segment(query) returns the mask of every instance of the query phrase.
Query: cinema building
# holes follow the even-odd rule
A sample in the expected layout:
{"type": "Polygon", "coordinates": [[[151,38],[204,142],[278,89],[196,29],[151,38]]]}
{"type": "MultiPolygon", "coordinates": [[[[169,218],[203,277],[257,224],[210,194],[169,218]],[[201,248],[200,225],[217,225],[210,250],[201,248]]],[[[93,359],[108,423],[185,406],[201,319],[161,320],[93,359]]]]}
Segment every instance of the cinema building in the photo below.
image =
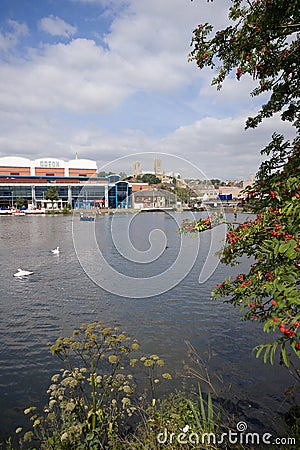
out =
{"type": "Polygon", "coordinates": [[[49,206],[49,200],[46,199],[49,188],[54,185],[59,199],[56,204],[60,209],[68,204],[75,208],[132,208],[132,187],[127,181],[120,181],[120,177],[116,175],[105,177],[97,177],[97,165],[95,161],[87,159],[79,159],[67,160],[55,158],[41,158],[33,160],[21,157],[0,157],[0,209],[13,208],[17,199],[22,197],[29,208],[40,208],[49,206]]]}

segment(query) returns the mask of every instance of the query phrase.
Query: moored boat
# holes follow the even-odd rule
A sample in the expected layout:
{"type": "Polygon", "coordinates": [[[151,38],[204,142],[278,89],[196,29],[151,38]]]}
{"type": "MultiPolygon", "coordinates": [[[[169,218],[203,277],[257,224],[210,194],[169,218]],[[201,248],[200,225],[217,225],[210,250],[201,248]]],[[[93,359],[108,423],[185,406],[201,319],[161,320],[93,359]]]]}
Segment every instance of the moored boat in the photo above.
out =
{"type": "Polygon", "coordinates": [[[80,215],[80,220],[83,221],[94,221],[95,219],[95,217],[91,215],[84,215],[82,212],[80,215]]]}

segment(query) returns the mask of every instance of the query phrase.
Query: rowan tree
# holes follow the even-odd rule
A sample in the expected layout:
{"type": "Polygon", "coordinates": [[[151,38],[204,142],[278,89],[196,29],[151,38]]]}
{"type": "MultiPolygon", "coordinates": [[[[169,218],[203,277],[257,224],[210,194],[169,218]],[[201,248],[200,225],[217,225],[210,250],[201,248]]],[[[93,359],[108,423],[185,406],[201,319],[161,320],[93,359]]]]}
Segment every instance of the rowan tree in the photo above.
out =
{"type": "MultiPolygon", "coordinates": [[[[212,298],[222,298],[241,309],[245,320],[258,321],[269,335],[269,341],[256,346],[256,355],[264,354],[264,360],[274,363],[276,350],[280,349],[281,361],[288,367],[295,358],[290,355],[300,358],[300,166],[299,113],[299,51],[300,5],[299,0],[233,0],[228,15],[231,22],[225,29],[214,32],[213,26],[207,23],[199,24],[193,32],[189,59],[196,62],[199,68],[209,67],[215,72],[212,82],[219,90],[227,77],[235,77],[237,83],[245,76],[250,76],[257,83],[251,95],[269,94],[268,101],[262,105],[256,115],[247,119],[246,128],[256,128],[261,121],[279,113],[282,121],[288,121],[295,130],[295,138],[291,143],[275,131],[268,146],[260,152],[267,157],[257,172],[254,185],[245,190],[247,207],[253,212],[253,218],[241,223],[229,223],[226,243],[220,262],[229,265],[238,265],[242,257],[249,257],[253,262],[248,272],[229,278],[218,284],[212,293],[212,298]]],[[[185,220],[181,227],[182,232],[201,231],[218,225],[218,221],[206,218],[192,223],[185,220]]],[[[300,372],[293,364],[299,377],[300,372]]]]}

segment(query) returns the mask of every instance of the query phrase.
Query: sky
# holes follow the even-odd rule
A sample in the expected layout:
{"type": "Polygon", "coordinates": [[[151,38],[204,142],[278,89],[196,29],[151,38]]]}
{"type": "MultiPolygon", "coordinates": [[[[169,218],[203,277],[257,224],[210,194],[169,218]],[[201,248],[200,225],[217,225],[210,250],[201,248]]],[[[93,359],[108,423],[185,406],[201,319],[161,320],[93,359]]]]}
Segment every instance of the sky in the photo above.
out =
{"type": "Polygon", "coordinates": [[[0,0],[0,156],[21,156],[29,158],[48,157],[70,159],[77,157],[96,160],[100,169],[108,171],[132,173],[133,162],[140,161],[143,172],[153,170],[153,157],[161,159],[163,169],[167,172],[173,171],[189,178],[218,178],[224,181],[249,179],[249,174],[256,172],[261,161],[260,150],[269,142],[274,131],[284,132],[287,138],[292,137],[292,130],[276,117],[265,121],[258,129],[244,131],[245,120],[256,112],[263,99],[252,98],[249,94],[255,85],[250,78],[244,77],[237,81],[234,74],[225,82],[222,91],[211,85],[213,72],[208,69],[200,71],[194,63],[188,61],[193,29],[200,23],[211,22],[217,31],[228,25],[228,9],[231,0],[216,0],[212,3],[202,0],[0,0]]]}

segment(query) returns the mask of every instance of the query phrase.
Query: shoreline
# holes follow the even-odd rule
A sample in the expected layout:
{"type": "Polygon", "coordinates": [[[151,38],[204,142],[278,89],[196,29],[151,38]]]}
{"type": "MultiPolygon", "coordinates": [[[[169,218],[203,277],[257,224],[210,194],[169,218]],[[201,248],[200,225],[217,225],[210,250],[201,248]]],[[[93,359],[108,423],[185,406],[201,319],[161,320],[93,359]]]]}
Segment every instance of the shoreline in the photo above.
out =
{"type": "MultiPolygon", "coordinates": [[[[189,212],[200,212],[207,211],[208,208],[202,207],[200,208],[144,208],[140,209],[130,208],[120,208],[116,209],[106,208],[96,210],[92,209],[88,209],[64,210],[63,209],[55,210],[0,210],[0,217],[23,216],[42,216],[65,215],[74,215],[87,214],[95,216],[99,216],[107,214],[124,213],[136,214],[137,213],[149,213],[176,212],[180,213],[189,212]]],[[[233,211],[233,208],[227,205],[222,206],[212,207],[209,212],[214,211],[218,211],[222,210],[226,213],[250,213],[242,208],[235,208],[233,211]]]]}

